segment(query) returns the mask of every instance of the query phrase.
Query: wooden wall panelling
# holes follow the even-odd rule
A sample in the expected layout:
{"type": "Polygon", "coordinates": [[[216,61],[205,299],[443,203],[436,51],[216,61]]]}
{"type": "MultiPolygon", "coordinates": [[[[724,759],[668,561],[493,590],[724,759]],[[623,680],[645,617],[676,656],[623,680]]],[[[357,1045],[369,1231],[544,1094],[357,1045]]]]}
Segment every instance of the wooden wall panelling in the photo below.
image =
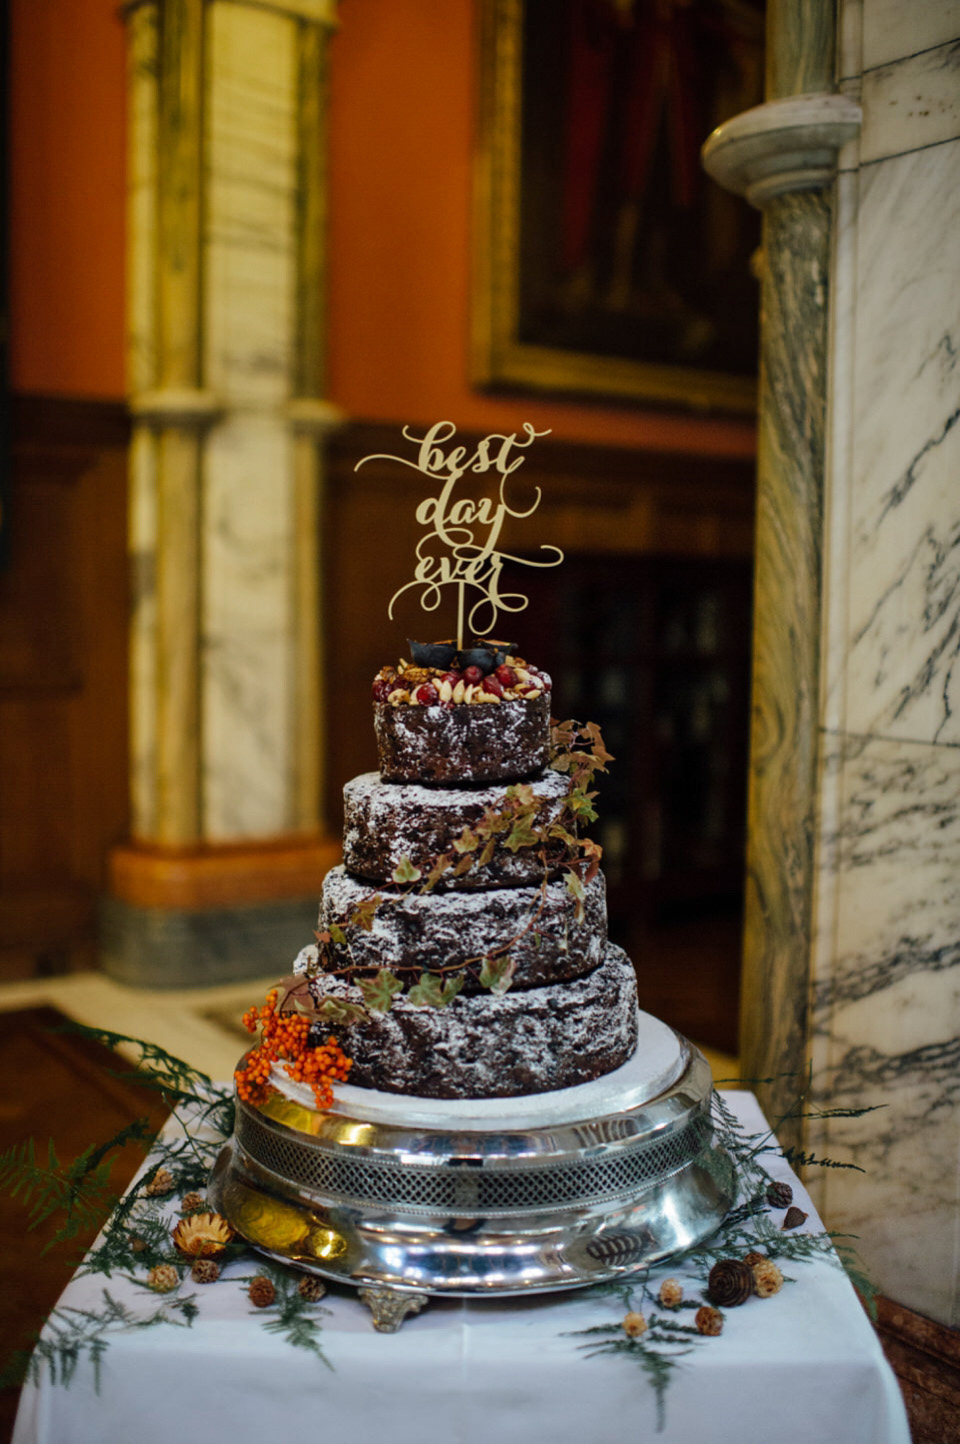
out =
{"type": "Polygon", "coordinates": [[[107,850],[127,829],[127,659],[126,416],[122,404],[20,396],[14,399],[9,566],[0,576],[0,979],[95,965],[97,899],[104,886],[107,850]]]}

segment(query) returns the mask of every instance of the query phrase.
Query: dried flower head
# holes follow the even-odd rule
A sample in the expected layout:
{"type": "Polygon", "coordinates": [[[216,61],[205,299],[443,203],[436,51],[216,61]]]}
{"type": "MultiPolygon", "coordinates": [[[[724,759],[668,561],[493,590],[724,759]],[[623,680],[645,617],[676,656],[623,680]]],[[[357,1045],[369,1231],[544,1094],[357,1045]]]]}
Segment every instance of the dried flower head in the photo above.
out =
{"type": "Polygon", "coordinates": [[[757,1252],[753,1251],[744,1256],[743,1262],[752,1268],[758,1263],[765,1260],[767,1256],[757,1252]]]}
{"type": "Polygon", "coordinates": [[[640,1313],[631,1310],[625,1316],[622,1322],[623,1331],[631,1338],[638,1338],[646,1332],[648,1326],[646,1321],[640,1313]]]}
{"type": "Polygon", "coordinates": [[[704,1305],[697,1310],[694,1322],[699,1333],[703,1335],[715,1336],[721,1334],[723,1327],[723,1316],[717,1309],[704,1305]]]}
{"type": "Polygon", "coordinates": [[[248,1295],[251,1301],[256,1307],[265,1308],[273,1304],[276,1297],[276,1289],[270,1278],[265,1275],[258,1275],[252,1279],[249,1286],[248,1295]]]}
{"type": "Polygon", "coordinates": [[[317,1302],[325,1296],[327,1291],[326,1286],[320,1278],[312,1275],[305,1275],[298,1283],[298,1292],[300,1296],[309,1302],[317,1302]]]}
{"type": "Polygon", "coordinates": [[[761,1259],[753,1268],[754,1285],[756,1294],[762,1298],[770,1297],[781,1289],[783,1282],[783,1276],[779,1269],[773,1261],[768,1259],[761,1259]]]}
{"type": "Polygon", "coordinates": [[[172,1192],[174,1188],[174,1177],[166,1167],[159,1167],[144,1190],[146,1196],[164,1196],[172,1192]]]}
{"type": "Polygon", "coordinates": [[[672,1277],[663,1281],[659,1291],[659,1300],[662,1306],[673,1309],[678,1307],[683,1299],[683,1289],[677,1280],[672,1277]]]}
{"type": "Polygon", "coordinates": [[[226,1219],[215,1212],[198,1213],[181,1219],[172,1232],[173,1243],[179,1252],[189,1257],[211,1257],[221,1254],[234,1236],[234,1231],[226,1219]]]}
{"type": "Polygon", "coordinates": [[[173,1265],[162,1264],[150,1269],[147,1278],[147,1285],[156,1292],[169,1292],[176,1288],[180,1281],[178,1271],[173,1265]]]}
{"type": "Polygon", "coordinates": [[[195,1260],[191,1269],[191,1277],[195,1283],[204,1284],[215,1282],[220,1277],[220,1266],[214,1259],[201,1257],[195,1260]]]}

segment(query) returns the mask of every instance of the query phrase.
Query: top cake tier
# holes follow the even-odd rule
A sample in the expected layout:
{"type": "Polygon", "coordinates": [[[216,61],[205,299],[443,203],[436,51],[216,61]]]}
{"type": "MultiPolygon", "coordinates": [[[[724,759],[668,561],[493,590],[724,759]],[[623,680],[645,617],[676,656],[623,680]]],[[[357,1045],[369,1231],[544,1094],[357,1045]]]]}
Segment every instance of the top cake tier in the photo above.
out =
{"type": "Polygon", "coordinates": [[[374,718],[381,778],[389,782],[418,782],[444,785],[520,780],[538,775],[549,762],[550,678],[513,655],[487,673],[476,666],[445,669],[405,664],[383,668],[374,682],[374,718]]]}

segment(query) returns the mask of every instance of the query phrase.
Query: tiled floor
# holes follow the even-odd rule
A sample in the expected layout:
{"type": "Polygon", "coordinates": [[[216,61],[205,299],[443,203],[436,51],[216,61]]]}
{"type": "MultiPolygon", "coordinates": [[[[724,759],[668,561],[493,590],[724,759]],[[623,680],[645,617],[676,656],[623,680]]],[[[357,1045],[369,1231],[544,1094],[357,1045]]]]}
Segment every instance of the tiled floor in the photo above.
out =
{"type": "MultiPolygon", "coordinates": [[[[185,991],[138,989],[115,982],[103,974],[90,972],[0,985],[0,1012],[49,1005],[77,1022],[154,1043],[218,1080],[230,1079],[237,1060],[251,1040],[239,1021],[246,1008],[262,1000],[274,977],[185,991]]],[[[703,1047],[717,1079],[725,1086],[738,1075],[736,1058],[703,1047]]],[[[136,1057],[136,1049],[125,1049],[129,1056],[136,1057]]]]}

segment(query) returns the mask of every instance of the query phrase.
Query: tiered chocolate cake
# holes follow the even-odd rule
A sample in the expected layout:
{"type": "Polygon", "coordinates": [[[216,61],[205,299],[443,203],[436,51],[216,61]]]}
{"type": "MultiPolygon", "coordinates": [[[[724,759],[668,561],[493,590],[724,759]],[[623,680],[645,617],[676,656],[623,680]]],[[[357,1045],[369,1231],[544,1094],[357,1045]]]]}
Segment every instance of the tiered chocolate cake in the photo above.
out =
{"type": "Polygon", "coordinates": [[[487,641],[463,653],[450,643],[414,649],[414,663],[383,669],[373,684],[380,771],[356,778],[345,787],[344,864],[329,873],[323,885],[317,945],[304,949],[296,965],[323,1017],[312,1028],[311,1043],[333,1034],[352,1061],[349,1084],[395,1093],[437,1098],[495,1098],[540,1093],[589,1081],[617,1068],[634,1053],[638,1034],[634,968],[621,950],[607,941],[604,875],[577,850],[575,784],[569,773],[551,769],[549,677],[517,656],[515,647],[487,641]]]}

